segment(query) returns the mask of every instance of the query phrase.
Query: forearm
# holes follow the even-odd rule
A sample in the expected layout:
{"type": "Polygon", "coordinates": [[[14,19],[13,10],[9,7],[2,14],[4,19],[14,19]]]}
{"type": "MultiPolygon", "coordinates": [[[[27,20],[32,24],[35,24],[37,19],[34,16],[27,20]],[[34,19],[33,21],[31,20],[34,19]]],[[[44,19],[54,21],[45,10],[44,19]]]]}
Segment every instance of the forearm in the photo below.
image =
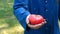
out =
{"type": "Polygon", "coordinates": [[[28,10],[28,7],[26,6],[28,6],[25,0],[15,0],[14,3],[13,10],[14,8],[14,14],[20,23],[24,28],[25,30],[26,28],[26,17],[30,14],[28,10]]]}

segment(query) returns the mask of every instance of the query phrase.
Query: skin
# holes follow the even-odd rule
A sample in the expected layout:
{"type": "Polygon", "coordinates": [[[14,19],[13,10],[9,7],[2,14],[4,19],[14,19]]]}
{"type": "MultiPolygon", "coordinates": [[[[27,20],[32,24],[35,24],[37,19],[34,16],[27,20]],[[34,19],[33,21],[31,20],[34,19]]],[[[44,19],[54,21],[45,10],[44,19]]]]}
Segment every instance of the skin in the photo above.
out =
{"type": "MultiPolygon", "coordinates": [[[[44,22],[40,23],[42,24],[33,25],[29,24],[29,19],[28,19],[30,15],[29,15],[26,20],[26,22],[28,26],[29,27],[33,29],[37,29],[41,28],[45,23],[46,25],[46,20],[44,18],[44,22]]],[[[35,15],[38,16],[40,15],[35,15]]]]}

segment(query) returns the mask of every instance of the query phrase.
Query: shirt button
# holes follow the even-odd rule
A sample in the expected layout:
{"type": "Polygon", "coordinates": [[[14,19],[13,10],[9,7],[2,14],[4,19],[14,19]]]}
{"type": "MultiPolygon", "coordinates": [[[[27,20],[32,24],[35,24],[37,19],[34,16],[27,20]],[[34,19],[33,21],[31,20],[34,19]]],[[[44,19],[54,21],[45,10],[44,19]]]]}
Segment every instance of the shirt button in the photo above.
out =
{"type": "Polygon", "coordinates": [[[44,2],[47,3],[47,0],[44,2]]]}
{"type": "Polygon", "coordinates": [[[36,8],[33,9],[36,10],[36,8]]]}
{"type": "Polygon", "coordinates": [[[46,13],[48,11],[46,8],[46,13]]]}
{"type": "Polygon", "coordinates": [[[48,29],[46,26],[46,31],[48,29]]]}

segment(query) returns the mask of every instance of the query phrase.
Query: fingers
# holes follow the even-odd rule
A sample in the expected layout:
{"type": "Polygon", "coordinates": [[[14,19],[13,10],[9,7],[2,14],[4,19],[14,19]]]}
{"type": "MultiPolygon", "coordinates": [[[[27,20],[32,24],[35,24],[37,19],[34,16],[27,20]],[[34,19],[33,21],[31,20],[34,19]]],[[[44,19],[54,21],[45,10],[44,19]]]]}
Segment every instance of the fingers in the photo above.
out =
{"type": "Polygon", "coordinates": [[[32,28],[39,28],[44,24],[39,24],[35,25],[28,24],[29,27],[32,28]]]}
{"type": "Polygon", "coordinates": [[[37,29],[41,27],[45,24],[46,24],[46,21],[44,20],[45,21],[39,24],[35,25],[28,24],[29,27],[33,29],[37,29]]]}
{"type": "MultiPolygon", "coordinates": [[[[37,29],[41,27],[45,24],[47,23],[45,18],[44,20],[45,21],[41,23],[36,25],[31,25],[29,22],[29,17],[31,14],[27,16],[26,21],[26,22],[28,26],[29,27],[33,29],[37,29]]],[[[35,16],[39,16],[41,15],[37,15],[35,16]]]]}
{"type": "Polygon", "coordinates": [[[44,23],[47,23],[46,20],[47,19],[44,19],[44,23]]]}
{"type": "Polygon", "coordinates": [[[45,19],[44,18],[44,22],[41,23],[34,26],[41,26],[47,23],[45,19]]]}
{"type": "Polygon", "coordinates": [[[32,25],[28,24],[28,26],[32,29],[36,29],[40,28],[40,26],[32,25]]]}

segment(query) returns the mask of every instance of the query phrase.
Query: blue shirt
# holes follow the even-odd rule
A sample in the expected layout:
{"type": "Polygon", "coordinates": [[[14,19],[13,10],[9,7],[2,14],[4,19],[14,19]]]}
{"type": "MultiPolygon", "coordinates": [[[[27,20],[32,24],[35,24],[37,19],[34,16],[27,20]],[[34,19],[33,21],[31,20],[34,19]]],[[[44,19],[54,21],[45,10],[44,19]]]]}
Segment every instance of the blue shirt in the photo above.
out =
{"type": "Polygon", "coordinates": [[[60,0],[59,1],[59,10],[58,14],[59,16],[58,15],[60,21],[60,0]]]}
{"type": "Polygon", "coordinates": [[[58,2],[57,4],[56,0],[14,0],[14,8],[13,6],[14,10],[14,14],[20,23],[24,28],[25,30],[24,34],[59,34],[58,20],[58,2]],[[45,25],[38,29],[33,29],[29,28],[26,24],[26,17],[30,14],[37,14],[41,15],[46,19],[47,23],[45,25]]]}

